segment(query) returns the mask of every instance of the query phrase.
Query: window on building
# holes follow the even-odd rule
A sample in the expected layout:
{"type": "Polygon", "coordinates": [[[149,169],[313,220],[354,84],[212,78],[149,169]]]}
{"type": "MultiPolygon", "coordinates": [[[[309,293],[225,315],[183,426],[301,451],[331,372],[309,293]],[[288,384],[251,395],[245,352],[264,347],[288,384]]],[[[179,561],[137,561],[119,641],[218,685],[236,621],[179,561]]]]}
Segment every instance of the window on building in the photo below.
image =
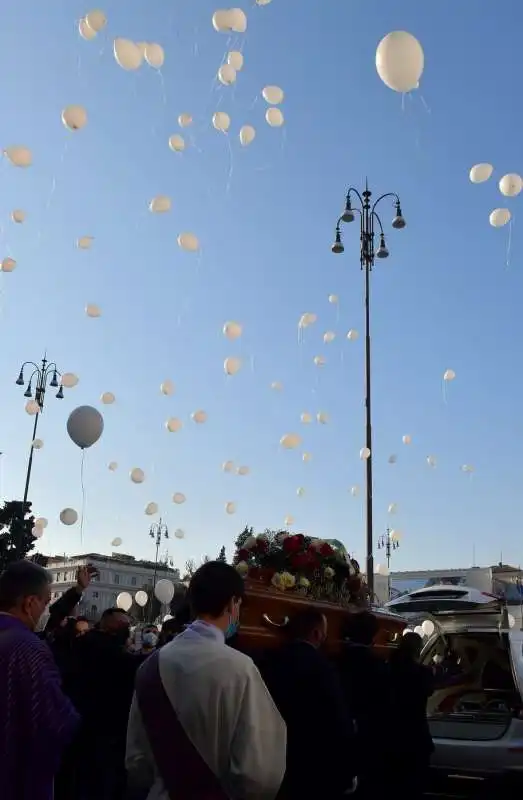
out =
{"type": "Polygon", "coordinates": [[[93,591],[92,595],[93,599],[98,599],[99,597],[99,593],[97,591],[93,591]]]}
{"type": "Polygon", "coordinates": [[[95,615],[97,613],[97,609],[98,610],[96,605],[92,605],[91,608],[91,614],[95,615]]]}
{"type": "Polygon", "coordinates": [[[62,580],[62,576],[61,573],[57,573],[56,577],[56,581],[59,582],[63,581],[62,580]]]}
{"type": "Polygon", "coordinates": [[[137,584],[137,580],[135,576],[132,576],[131,579],[131,584],[132,586],[136,586],[137,584]]]}
{"type": "Polygon", "coordinates": [[[120,576],[118,574],[114,574],[114,582],[115,584],[119,584],[120,582],[120,576]]]}

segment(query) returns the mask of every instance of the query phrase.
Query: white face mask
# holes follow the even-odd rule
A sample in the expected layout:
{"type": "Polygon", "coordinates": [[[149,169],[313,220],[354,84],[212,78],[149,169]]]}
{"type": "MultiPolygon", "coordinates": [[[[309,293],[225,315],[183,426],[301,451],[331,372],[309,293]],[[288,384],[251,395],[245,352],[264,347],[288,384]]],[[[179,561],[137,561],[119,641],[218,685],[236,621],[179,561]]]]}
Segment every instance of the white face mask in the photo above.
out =
{"type": "Polygon", "coordinates": [[[157,645],[158,637],[155,633],[149,632],[144,634],[142,640],[143,644],[147,646],[154,647],[157,645]]]}

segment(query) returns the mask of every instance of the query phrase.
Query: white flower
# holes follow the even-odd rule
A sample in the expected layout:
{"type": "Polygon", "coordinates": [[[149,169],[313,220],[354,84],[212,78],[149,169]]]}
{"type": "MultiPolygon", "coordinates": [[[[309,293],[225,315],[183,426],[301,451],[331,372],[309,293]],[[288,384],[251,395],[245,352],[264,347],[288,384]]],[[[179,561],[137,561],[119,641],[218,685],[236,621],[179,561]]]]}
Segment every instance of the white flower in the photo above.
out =
{"type": "Polygon", "coordinates": [[[249,536],[244,543],[242,549],[250,550],[254,548],[256,546],[257,540],[255,536],[249,536]]]}
{"type": "Polygon", "coordinates": [[[298,581],[298,583],[299,587],[304,588],[309,588],[310,586],[310,582],[305,576],[301,576],[298,581]]]}
{"type": "Polygon", "coordinates": [[[281,584],[284,589],[293,588],[296,584],[296,580],[295,576],[288,572],[284,572],[280,574],[280,578],[281,584]]]}
{"type": "Polygon", "coordinates": [[[324,576],[326,579],[330,579],[334,577],[335,573],[334,569],[330,567],[326,567],[324,571],[324,576]]]}
{"type": "Polygon", "coordinates": [[[249,569],[249,565],[245,561],[241,561],[236,565],[236,569],[241,576],[244,577],[248,574],[249,569]]]}

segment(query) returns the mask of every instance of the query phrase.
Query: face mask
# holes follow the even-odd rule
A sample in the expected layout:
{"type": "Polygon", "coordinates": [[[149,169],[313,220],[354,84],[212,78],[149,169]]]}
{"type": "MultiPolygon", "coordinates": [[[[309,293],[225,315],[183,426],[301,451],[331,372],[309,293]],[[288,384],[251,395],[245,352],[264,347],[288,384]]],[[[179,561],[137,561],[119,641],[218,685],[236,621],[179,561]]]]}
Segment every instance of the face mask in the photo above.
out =
{"type": "Polygon", "coordinates": [[[130,628],[123,627],[118,629],[114,633],[110,634],[123,646],[126,645],[130,635],[130,628]]]}
{"type": "Polygon", "coordinates": [[[225,631],[225,640],[232,638],[238,631],[239,627],[239,605],[236,606],[236,611],[231,615],[228,627],[225,631]]]}
{"type": "Polygon", "coordinates": [[[144,645],[152,647],[155,647],[157,644],[158,638],[156,634],[152,632],[148,633],[145,633],[142,640],[144,645]]]}

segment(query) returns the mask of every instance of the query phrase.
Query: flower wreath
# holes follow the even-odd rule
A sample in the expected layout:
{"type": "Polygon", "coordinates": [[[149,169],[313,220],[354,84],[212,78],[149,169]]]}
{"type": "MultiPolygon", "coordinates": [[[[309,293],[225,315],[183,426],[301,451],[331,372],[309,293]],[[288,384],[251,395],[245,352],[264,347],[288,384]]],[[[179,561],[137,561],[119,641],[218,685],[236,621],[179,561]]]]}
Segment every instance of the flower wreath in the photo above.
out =
{"type": "Polygon", "coordinates": [[[249,536],[238,548],[233,562],[240,574],[244,577],[270,585],[281,591],[295,591],[314,599],[333,602],[343,605],[355,604],[360,605],[368,605],[368,590],[361,574],[358,562],[350,557],[338,543],[332,543],[298,534],[291,534],[281,531],[274,533],[268,532],[264,534],[249,536]]]}

